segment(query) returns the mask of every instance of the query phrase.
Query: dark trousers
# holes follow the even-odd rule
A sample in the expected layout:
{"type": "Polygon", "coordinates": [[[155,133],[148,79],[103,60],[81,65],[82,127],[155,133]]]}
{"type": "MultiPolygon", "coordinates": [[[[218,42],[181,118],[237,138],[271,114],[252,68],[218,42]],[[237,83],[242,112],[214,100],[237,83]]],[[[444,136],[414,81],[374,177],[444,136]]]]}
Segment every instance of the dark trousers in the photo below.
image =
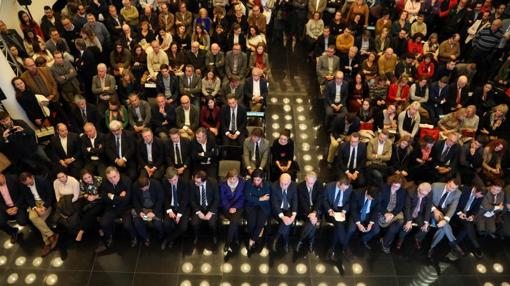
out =
{"type": "Polygon", "coordinates": [[[130,209],[125,209],[109,208],[104,212],[103,216],[100,220],[100,226],[104,233],[105,237],[111,237],[113,233],[114,224],[117,217],[122,217],[122,222],[124,229],[128,232],[132,239],[136,238],[136,233],[132,221],[132,215],[130,209]]]}
{"type": "Polygon", "coordinates": [[[163,221],[163,226],[166,237],[169,241],[173,241],[179,237],[184,233],[187,231],[189,218],[189,213],[185,211],[181,217],[178,223],[176,223],[176,221],[169,218],[168,215],[165,215],[163,221]]]}
{"type": "Polygon", "coordinates": [[[230,221],[230,225],[229,225],[227,234],[226,243],[228,245],[234,242],[239,242],[239,227],[241,223],[242,215],[242,211],[241,209],[237,209],[235,213],[232,214],[227,211],[224,215],[230,221]]]}
{"type": "MultiPolygon", "coordinates": [[[[202,222],[206,222],[209,228],[212,232],[215,237],[217,230],[217,215],[212,215],[211,219],[207,221],[204,221],[199,218],[197,214],[193,214],[192,216],[191,223],[193,229],[196,236],[198,236],[199,233],[199,229],[202,222]]],[[[206,215],[207,211],[201,211],[206,215]]]]}
{"type": "Polygon", "coordinates": [[[103,211],[103,205],[100,203],[93,203],[86,201],[81,211],[80,217],[80,221],[78,225],[78,230],[86,230],[90,229],[94,226],[97,225],[97,217],[100,216],[103,211]]]}
{"type": "MultiPolygon", "coordinates": [[[[284,244],[287,244],[289,241],[289,236],[290,230],[292,226],[292,222],[290,225],[286,225],[280,217],[276,216],[275,217],[275,218],[278,222],[278,229],[276,239],[280,238],[283,240],[284,244]]],[[[284,215],[289,217],[292,215],[291,211],[283,211],[283,213],[284,215]]]]}
{"type": "MultiPolygon", "coordinates": [[[[403,222],[399,220],[394,220],[390,225],[386,227],[386,232],[383,237],[383,246],[387,248],[389,248],[391,245],[394,239],[399,232],[402,227],[403,223],[403,222]]],[[[371,239],[374,237],[379,234],[382,228],[378,223],[375,223],[373,229],[373,233],[368,235],[367,239],[371,239]]]]}
{"type": "Polygon", "coordinates": [[[18,229],[10,226],[7,221],[14,218],[18,224],[23,226],[27,224],[28,220],[27,214],[25,210],[19,209],[16,215],[12,216],[8,215],[5,211],[6,210],[1,210],[0,217],[0,229],[5,232],[9,235],[13,235],[18,232],[18,229]]]}
{"type": "Polygon", "coordinates": [[[458,243],[462,241],[467,237],[471,243],[474,248],[478,248],[480,247],[479,243],[477,239],[476,231],[475,222],[471,222],[464,220],[459,219],[457,218],[454,222],[454,226],[459,230],[456,236],[456,239],[458,243]]]}
{"type": "Polygon", "coordinates": [[[247,221],[248,230],[249,236],[252,241],[258,241],[261,232],[268,219],[269,215],[267,211],[262,208],[256,207],[246,207],[245,210],[247,221]]]}
{"type": "MultiPolygon", "coordinates": [[[[346,240],[346,245],[349,245],[351,239],[358,230],[357,226],[355,222],[351,222],[351,223],[348,230],[346,240]]],[[[363,242],[369,242],[374,236],[376,222],[374,224],[369,232],[361,234],[361,238],[363,242]]],[[[362,225],[366,227],[369,223],[368,219],[367,221],[360,222],[362,225]]]]}
{"type": "Polygon", "coordinates": [[[136,232],[144,241],[149,239],[148,227],[149,228],[155,229],[158,233],[158,237],[160,240],[163,236],[163,225],[161,219],[157,217],[155,217],[150,221],[144,221],[138,214],[137,216],[133,218],[133,222],[136,232]]]}
{"type": "MultiPolygon", "coordinates": [[[[412,227],[416,229],[415,239],[419,241],[423,241],[423,240],[426,236],[430,227],[428,228],[426,232],[422,231],[421,228],[423,226],[423,222],[420,222],[412,221],[417,223],[417,225],[416,227],[412,227]]],[[[414,229],[410,229],[409,232],[405,232],[403,228],[402,228],[399,233],[399,239],[402,245],[407,235],[409,235],[413,230],[414,229]]]]}
{"type": "MultiPolygon", "coordinates": [[[[301,241],[309,240],[310,243],[314,243],[313,242],[315,238],[316,230],[316,225],[311,223],[310,219],[307,217],[301,217],[300,219],[304,222],[302,230],[299,239],[301,241]]],[[[318,221],[320,220],[318,216],[318,221]]]]}
{"type": "Polygon", "coordinates": [[[102,177],[106,176],[105,175],[106,165],[101,161],[100,160],[94,161],[90,160],[92,161],[88,161],[85,163],[85,167],[88,171],[89,170],[95,174],[97,174],[102,177]]]}
{"type": "Polygon", "coordinates": [[[343,249],[347,248],[348,245],[346,241],[347,239],[347,226],[346,228],[347,221],[341,222],[336,221],[333,217],[329,216],[328,216],[327,220],[334,225],[332,240],[330,246],[330,248],[334,250],[337,246],[339,242],[343,249]]]}

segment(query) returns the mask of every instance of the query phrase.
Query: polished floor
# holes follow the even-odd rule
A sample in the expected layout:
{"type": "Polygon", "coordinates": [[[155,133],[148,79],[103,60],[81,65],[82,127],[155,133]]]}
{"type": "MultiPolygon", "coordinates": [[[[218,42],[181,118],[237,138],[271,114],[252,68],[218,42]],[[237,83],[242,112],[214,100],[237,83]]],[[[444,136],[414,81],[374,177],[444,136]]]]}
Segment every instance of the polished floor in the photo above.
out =
{"type": "MultiPolygon", "coordinates": [[[[88,235],[83,244],[77,245],[63,238],[58,249],[43,259],[39,257],[41,242],[40,236],[28,228],[23,229],[24,236],[20,244],[10,245],[7,235],[0,233],[0,285],[107,285],[209,286],[277,286],[332,286],[409,285],[413,286],[430,285],[457,285],[510,286],[510,242],[488,239],[483,241],[484,257],[477,260],[472,254],[459,259],[448,254],[447,244],[441,247],[433,261],[427,259],[425,251],[415,252],[411,238],[406,241],[402,250],[389,255],[383,254],[375,242],[372,251],[367,251],[358,245],[358,239],[353,240],[353,259],[333,262],[324,259],[330,232],[328,227],[320,228],[320,237],[316,243],[316,252],[298,256],[292,254],[293,250],[288,254],[272,253],[265,247],[248,259],[244,245],[228,261],[224,260],[221,243],[215,248],[210,244],[211,238],[203,237],[196,248],[192,247],[190,237],[186,237],[171,249],[162,252],[156,242],[150,247],[139,246],[131,249],[120,226],[115,235],[114,246],[109,252],[96,255],[94,250],[98,243],[94,234],[88,235]]],[[[273,79],[271,83],[266,132],[270,140],[274,139],[282,128],[291,128],[295,142],[296,156],[302,170],[318,170],[322,179],[328,180],[335,176],[330,172],[320,172],[320,162],[324,153],[325,132],[318,126],[324,109],[317,106],[314,99],[318,93],[312,65],[305,62],[300,51],[292,53],[279,46],[273,46],[271,53],[273,79]]]]}

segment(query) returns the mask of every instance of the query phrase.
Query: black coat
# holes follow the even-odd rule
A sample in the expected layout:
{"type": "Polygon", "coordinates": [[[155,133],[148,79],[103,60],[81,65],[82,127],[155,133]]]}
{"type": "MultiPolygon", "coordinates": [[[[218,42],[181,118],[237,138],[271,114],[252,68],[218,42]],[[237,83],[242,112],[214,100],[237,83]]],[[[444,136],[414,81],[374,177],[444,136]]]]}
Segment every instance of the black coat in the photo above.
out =
{"type": "Polygon", "coordinates": [[[92,142],[91,141],[86,135],[82,135],[81,138],[81,142],[82,154],[85,162],[90,162],[94,160],[90,157],[95,156],[99,158],[99,161],[104,162],[105,158],[105,135],[101,133],[97,132],[96,137],[94,141],[94,146],[92,146],[92,142]]]}
{"type": "Polygon", "coordinates": [[[185,215],[189,214],[190,208],[190,201],[191,187],[188,181],[184,180],[183,178],[179,178],[177,184],[177,201],[178,205],[172,207],[171,203],[172,201],[172,193],[171,184],[165,179],[162,180],[162,186],[164,194],[164,211],[171,209],[177,214],[178,213],[185,215]]]}
{"type": "MultiPolygon", "coordinates": [[[[7,188],[8,188],[9,194],[13,202],[14,206],[21,210],[25,208],[25,203],[23,194],[21,193],[21,189],[18,185],[15,176],[11,175],[5,175],[7,188]]],[[[4,200],[3,196],[0,195],[0,212],[4,213],[7,209],[8,208],[4,200]]]]}
{"type": "Polygon", "coordinates": [[[128,178],[121,175],[120,179],[118,183],[115,187],[108,180],[104,180],[100,187],[101,191],[101,198],[103,199],[106,209],[119,209],[124,210],[130,208],[132,204],[131,198],[132,194],[132,186],[131,182],[128,178]],[[119,196],[123,191],[127,194],[123,197],[119,196]],[[113,194],[113,199],[108,198],[108,194],[113,194]]]}
{"type": "MultiPolygon", "coordinates": [[[[270,198],[273,212],[273,214],[278,215],[286,211],[282,209],[283,191],[278,181],[272,185],[270,198]]],[[[296,184],[292,182],[287,188],[287,198],[289,205],[289,209],[286,210],[296,214],[298,210],[298,198],[296,184]]]]}
{"type": "Polygon", "coordinates": [[[298,201],[298,214],[302,217],[306,217],[312,212],[316,212],[319,217],[322,209],[323,202],[324,188],[320,182],[316,181],[312,188],[312,206],[310,203],[310,198],[305,180],[297,185],[298,201]]]}
{"type": "Polygon", "coordinates": [[[77,160],[81,160],[82,156],[81,141],[77,133],[69,132],[67,138],[67,154],[65,153],[62,145],[60,141],[60,137],[57,134],[51,138],[50,144],[52,152],[53,159],[57,161],[69,158],[73,158],[77,160]]]}
{"type": "MultiPolygon", "coordinates": [[[[38,176],[34,176],[34,183],[36,187],[38,193],[41,199],[44,203],[44,207],[48,208],[53,206],[55,202],[55,193],[52,186],[49,181],[43,178],[38,176]]],[[[34,208],[36,206],[35,199],[29,187],[23,184],[19,184],[19,192],[23,195],[25,204],[30,208],[34,208]]]]}
{"type": "MultiPolygon", "coordinates": [[[[148,191],[150,195],[153,205],[151,209],[154,214],[159,218],[161,218],[163,213],[164,193],[160,182],[154,179],[150,179],[149,187],[148,191]]],[[[144,204],[143,191],[137,182],[133,186],[133,193],[132,197],[133,205],[137,215],[138,214],[143,211],[143,202],[144,204]]]]}
{"type": "MultiPolygon", "coordinates": [[[[188,167],[190,166],[191,150],[191,141],[185,138],[181,138],[180,141],[180,150],[181,154],[182,164],[188,167]]],[[[167,165],[169,166],[176,167],[177,163],[175,159],[174,144],[172,141],[169,141],[167,148],[167,152],[166,156],[167,160],[167,165]]]]}
{"type": "MultiPolygon", "coordinates": [[[[206,187],[207,206],[204,211],[209,211],[216,214],[218,213],[218,208],[220,200],[218,186],[216,182],[208,179],[206,182],[206,187]]],[[[194,213],[204,210],[201,205],[200,196],[201,191],[199,187],[193,184],[191,191],[191,208],[194,213]]]]}
{"type": "Polygon", "coordinates": [[[152,144],[152,161],[149,165],[147,150],[145,142],[143,140],[139,140],[137,146],[137,151],[136,153],[138,158],[137,163],[138,161],[138,168],[141,170],[146,166],[150,165],[159,169],[164,168],[165,158],[165,150],[164,143],[158,138],[154,136],[152,144]]]}
{"type": "MultiPolygon", "coordinates": [[[[136,148],[135,140],[129,131],[123,130],[121,136],[121,146],[122,154],[128,161],[132,161],[136,160],[135,152],[136,148]]],[[[118,158],[117,153],[116,147],[115,136],[110,132],[105,139],[105,152],[107,160],[110,164],[114,164],[116,158],[118,158]]]]}

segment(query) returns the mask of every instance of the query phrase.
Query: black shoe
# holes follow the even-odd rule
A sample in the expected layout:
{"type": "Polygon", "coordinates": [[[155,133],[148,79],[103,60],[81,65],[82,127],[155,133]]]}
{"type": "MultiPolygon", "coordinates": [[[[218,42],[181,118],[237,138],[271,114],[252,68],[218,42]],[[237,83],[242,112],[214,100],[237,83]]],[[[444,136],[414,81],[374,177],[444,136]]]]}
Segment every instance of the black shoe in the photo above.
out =
{"type": "Polygon", "coordinates": [[[300,252],[303,245],[303,242],[301,241],[300,240],[297,244],[296,249],[296,253],[299,253],[300,252]]]}
{"type": "Polygon", "coordinates": [[[475,248],[474,250],[473,248],[473,252],[472,250],[474,256],[479,259],[483,257],[483,254],[480,248],[475,248]]]}
{"type": "Polygon", "coordinates": [[[462,256],[465,256],[465,252],[462,249],[458,244],[454,244],[453,246],[452,244],[452,248],[458,255],[462,256]]]}
{"type": "Polygon", "coordinates": [[[163,252],[167,247],[168,243],[168,240],[166,239],[162,241],[161,246],[162,247],[160,247],[163,252]]]}
{"type": "Polygon", "coordinates": [[[367,241],[363,240],[362,241],[363,245],[367,250],[371,250],[372,248],[367,241]]]}
{"type": "Polygon", "coordinates": [[[380,242],[382,250],[385,254],[390,254],[391,252],[390,253],[390,248],[386,247],[385,247],[383,238],[380,238],[380,242]]]}
{"type": "Polygon", "coordinates": [[[336,260],[336,258],[334,250],[331,248],[330,250],[329,248],[327,255],[327,259],[332,260],[332,261],[336,260]]]}
{"type": "Polygon", "coordinates": [[[18,230],[13,234],[11,235],[10,242],[11,244],[15,244],[18,240],[20,236],[20,232],[18,230]]]}
{"type": "Polygon", "coordinates": [[[276,237],[275,238],[272,244],[272,251],[275,252],[277,251],[278,239],[279,237],[278,236],[276,237]]]}
{"type": "Polygon", "coordinates": [[[132,248],[136,247],[138,243],[138,241],[136,237],[132,239],[131,238],[130,247],[132,248]]]}
{"type": "Polygon", "coordinates": [[[224,253],[228,252],[228,249],[231,249],[229,244],[227,243],[225,243],[223,250],[223,252],[226,252],[224,253]]]}

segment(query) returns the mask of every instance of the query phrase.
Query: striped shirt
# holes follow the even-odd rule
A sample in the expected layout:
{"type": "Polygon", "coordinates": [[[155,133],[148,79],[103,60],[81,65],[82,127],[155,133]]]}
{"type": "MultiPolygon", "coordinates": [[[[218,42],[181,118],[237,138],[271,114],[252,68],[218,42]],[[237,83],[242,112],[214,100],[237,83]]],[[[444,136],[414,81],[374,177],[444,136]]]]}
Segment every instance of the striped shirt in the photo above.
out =
{"type": "Polygon", "coordinates": [[[492,31],[491,27],[487,27],[479,31],[475,38],[474,42],[474,46],[483,51],[487,51],[487,52],[497,47],[500,41],[503,36],[503,33],[501,29],[499,29],[495,32],[492,31]]]}

